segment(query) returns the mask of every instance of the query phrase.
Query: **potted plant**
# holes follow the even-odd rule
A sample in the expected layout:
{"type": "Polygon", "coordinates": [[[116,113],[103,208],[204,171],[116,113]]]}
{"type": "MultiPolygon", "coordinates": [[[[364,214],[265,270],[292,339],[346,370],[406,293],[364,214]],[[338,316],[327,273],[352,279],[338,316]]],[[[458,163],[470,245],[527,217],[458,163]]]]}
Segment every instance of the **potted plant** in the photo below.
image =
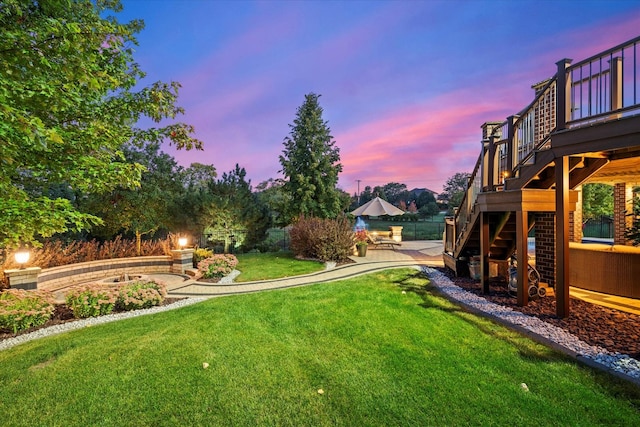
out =
{"type": "Polygon", "coordinates": [[[367,240],[367,235],[365,230],[360,230],[355,233],[355,243],[357,251],[359,257],[365,257],[366,255],[368,245],[367,240]]]}

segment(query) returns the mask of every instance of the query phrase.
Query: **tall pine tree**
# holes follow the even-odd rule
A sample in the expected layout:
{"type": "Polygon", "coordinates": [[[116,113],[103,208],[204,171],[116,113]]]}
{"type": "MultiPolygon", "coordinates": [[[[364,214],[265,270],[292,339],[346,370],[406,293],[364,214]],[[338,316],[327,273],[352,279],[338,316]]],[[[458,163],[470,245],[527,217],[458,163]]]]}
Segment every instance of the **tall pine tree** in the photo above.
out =
{"type": "Polygon", "coordinates": [[[293,124],[289,125],[291,129],[289,136],[285,137],[283,154],[280,159],[285,180],[283,190],[289,197],[288,203],[281,210],[285,224],[293,222],[301,216],[310,216],[322,218],[335,218],[343,209],[340,192],[337,188],[338,176],[342,169],[339,152],[327,123],[322,118],[323,111],[318,102],[320,95],[311,93],[305,96],[305,101],[297,110],[296,117],[293,124]]]}

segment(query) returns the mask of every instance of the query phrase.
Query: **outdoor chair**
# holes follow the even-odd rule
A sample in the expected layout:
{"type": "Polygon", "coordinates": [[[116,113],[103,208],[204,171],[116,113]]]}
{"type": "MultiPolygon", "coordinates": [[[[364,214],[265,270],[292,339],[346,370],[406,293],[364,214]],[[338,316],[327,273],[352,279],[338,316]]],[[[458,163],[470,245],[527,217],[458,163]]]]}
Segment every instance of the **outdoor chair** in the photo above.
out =
{"type": "Polygon", "coordinates": [[[400,247],[401,243],[396,241],[392,239],[382,238],[378,236],[373,235],[367,231],[367,237],[368,243],[376,247],[380,246],[385,245],[389,248],[395,250],[396,247],[400,247]]]}

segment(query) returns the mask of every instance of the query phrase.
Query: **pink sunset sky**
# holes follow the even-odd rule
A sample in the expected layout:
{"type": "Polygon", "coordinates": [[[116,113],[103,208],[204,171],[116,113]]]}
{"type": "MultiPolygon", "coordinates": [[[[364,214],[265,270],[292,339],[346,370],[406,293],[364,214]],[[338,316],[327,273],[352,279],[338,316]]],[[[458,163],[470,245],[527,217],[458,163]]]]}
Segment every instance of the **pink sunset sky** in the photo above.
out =
{"type": "Polygon", "coordinates": [[[215,165],[219,175],[233,169],[236,163],[245,168],[254,187],[265,179],[281,177],[278,158],[296,112],[309,92],[317,93],[341,156],[343,168],[338,185],[353,195],[360,179],[360,189],[393,182],[405,183],[409,189],[425,187],[440,193],[446,180],[457,172],[471,172],[479,154],[482,123],[489,121],[502,121],[534,100],[531,85],[554,75],[557,61],[568,58],[578,61],[640,35],[640,2],[632,0],[578,1],[513,0],[421,1],[301,1],[123,0],[124,11],[117,15],[119,20],[143,19],[147,27],[138,36],[135,59],[148,74],[143,83],[175,80],[183,85],[178,103],[187,110],[180,120],[195,125],[196,137],[204,141],[205,151],[177,151],[167,145],[163,149],[185,167],[194,162],[215,165]]]}

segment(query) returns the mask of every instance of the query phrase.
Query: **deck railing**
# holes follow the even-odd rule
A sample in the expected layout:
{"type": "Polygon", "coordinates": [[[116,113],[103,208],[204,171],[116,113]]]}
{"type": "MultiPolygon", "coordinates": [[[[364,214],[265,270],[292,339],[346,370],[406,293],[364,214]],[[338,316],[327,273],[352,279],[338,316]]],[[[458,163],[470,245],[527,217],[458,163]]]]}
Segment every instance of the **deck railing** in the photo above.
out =
{"type": "Polygon", "coordinates": [[[469,183],[467,189],[459,207],[455,215],[455,228],[458,234],[456,238],[456,246],[459,242],[459,240],[466,229],[467,224],[476,202],[478,195],[482,189],[482,175],[480,168],[482,156],[479,156],[475,166],[474,170],[469,179],[469,183]]]}
{"type": "Polygon", "coordinates": [[[640,37],[631,40],[572,65],[566,69],[567,80],[570,84],[570,115],[567,119],[567,127],[571,128],[592,124],[599,121],[605,121],[639,113],[640,109],[640,37]],[[613,117],[610,113],[616,113],[613,117]]]}
{"type": "Polygon", "coordinates": [[[500,188],[505,178],[517,176],[521,166],[535,162],[534,152],[550,148],[554,132],[611,120],[640,113],[640,36],[572,65],[569,59],[557,62],[558,72],[545,83],[541,83],[537,89],[535,99],[517,115],[511,117],[495,128],[493,138],[490,143],[495,144],[497,159],[487,157],[484,146],[471,175],[465,195],[452,221],[447,223],[447,228],[455,227],[455,233],[445,232],[445,247],[454,252],[465,232],[479,193],[486,187],[490,192],[500,188]],[[489,186],[482,182],[486,170],[493,170],[488,179],[489,186]],[[481,162],[494,162],[496,171],[481,162]]]}

